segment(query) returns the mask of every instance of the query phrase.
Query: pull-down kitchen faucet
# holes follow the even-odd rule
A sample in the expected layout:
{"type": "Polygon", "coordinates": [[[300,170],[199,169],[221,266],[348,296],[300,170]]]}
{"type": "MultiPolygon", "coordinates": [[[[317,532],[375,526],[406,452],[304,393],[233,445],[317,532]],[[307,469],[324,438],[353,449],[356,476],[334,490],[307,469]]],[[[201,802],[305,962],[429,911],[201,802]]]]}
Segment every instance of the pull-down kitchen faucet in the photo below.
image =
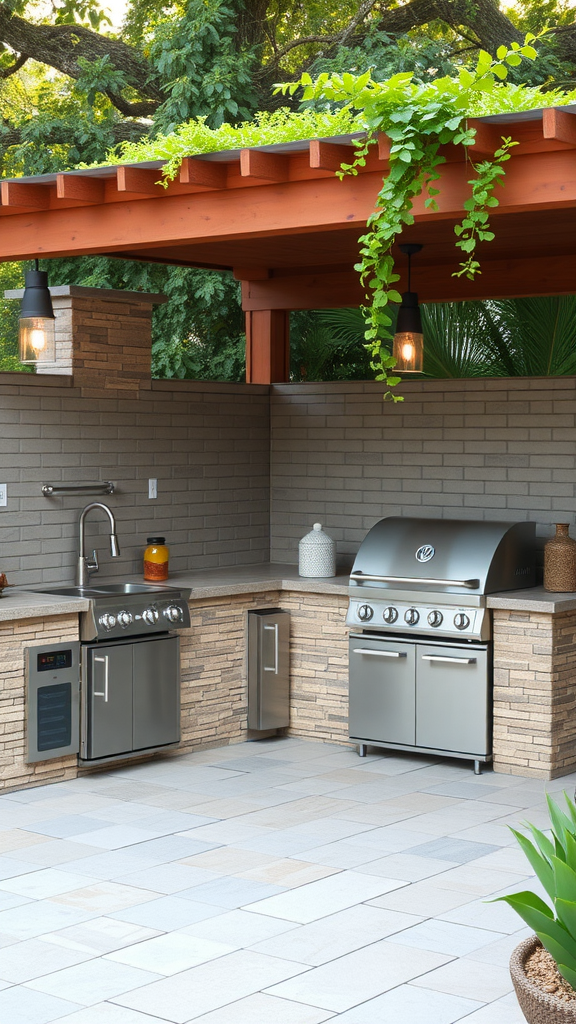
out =
{"type": "Polygon", "coordinates": [[[87,505],[80,514],[79,525],[79,553],[77,573],[77,587],[84,587],[88,586],[90,574],[97,572],[99,567],[95,548],[91,559],[85,555],[85,518],[92,509],[101,508],[107,515],[110,521],[111,530],[110,535],[110,551],[112,557],[117,557],[121,554],[116,533],[116,525],[114,516],[111,510],[106,504],[99,502],[94,502],[87,505]]]}

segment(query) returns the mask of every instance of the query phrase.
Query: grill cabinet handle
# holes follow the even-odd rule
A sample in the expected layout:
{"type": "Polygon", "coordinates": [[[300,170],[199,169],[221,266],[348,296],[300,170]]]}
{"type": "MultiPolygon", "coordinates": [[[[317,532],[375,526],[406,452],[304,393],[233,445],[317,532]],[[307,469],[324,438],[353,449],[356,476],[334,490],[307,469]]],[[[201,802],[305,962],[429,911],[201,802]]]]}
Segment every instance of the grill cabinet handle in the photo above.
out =
{"type": "Polygon", "coordinates": [[[93,697],[104,697],[104,702],[108,702],[109,688],[109,658],[107,654],[105,657],[94,656],[94,662],[100,662],[104,664],[104,692],[99,692],[93,690],[93,697]]]}
{"type": "Polygon", "coordinates": [[[353,654],[362,654],[380,657],[391,658],[402,658],[407,656],[406,652],[381,651],[377,650],[358,648],[353,650],[353,654]]]}
{"type": "Polygon", "coordinates": [[[476,664],[476,658],[461,658],[445,656],[427,655],[423,655],[421,659],[431,662],[443,662],[463,664],[476,664]]]}
{"type": "Polygon", "coordinates": [[[270,631],[274,631],[274,666],[264,666],[264,672],[272,672],[277,675],[278,674],[279,658],[279,640],[278,623],[271,625],[264,625],[264,630],[270,631]]]}
{"type": "Polygon", "coordinates": [[[350,579],[358,581],[366,581],[389,582],[407,584],[421,584],[429,586],[453,586],[464,587],[470,589],[478,589],[480,585],[480,579],[461,580],[397,576],[368,574],[359,570],[350,574],[350,579]]]}

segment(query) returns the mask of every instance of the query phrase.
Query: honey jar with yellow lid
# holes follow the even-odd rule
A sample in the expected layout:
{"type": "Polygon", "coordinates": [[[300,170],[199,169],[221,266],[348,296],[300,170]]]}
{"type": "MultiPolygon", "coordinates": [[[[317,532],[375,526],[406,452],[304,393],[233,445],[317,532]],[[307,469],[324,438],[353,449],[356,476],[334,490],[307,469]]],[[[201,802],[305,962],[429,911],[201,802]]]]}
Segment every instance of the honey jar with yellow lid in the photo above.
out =
{"type": "Polygon", "coordinates": [[[169,573],[169,548],[166,546],[164,537],[147,537],[147,543],[148,545],[144,553],[144,579],[148,581],[159,582],[167,580],[169,573]]]}

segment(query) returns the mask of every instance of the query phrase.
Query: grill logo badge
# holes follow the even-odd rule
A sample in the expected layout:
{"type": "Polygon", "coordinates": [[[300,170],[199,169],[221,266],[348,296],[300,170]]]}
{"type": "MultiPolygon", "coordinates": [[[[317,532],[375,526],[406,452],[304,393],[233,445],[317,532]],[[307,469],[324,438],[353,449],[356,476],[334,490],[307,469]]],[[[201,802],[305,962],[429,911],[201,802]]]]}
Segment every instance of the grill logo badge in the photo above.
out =
{"type": "Polygon", "coordinates": [[[422,563],[427,562],[432,559],[435,554],[435,549],[431,544],[427,544],[421,546],[416,552],[415,556],[418,561],[422,563]]]}

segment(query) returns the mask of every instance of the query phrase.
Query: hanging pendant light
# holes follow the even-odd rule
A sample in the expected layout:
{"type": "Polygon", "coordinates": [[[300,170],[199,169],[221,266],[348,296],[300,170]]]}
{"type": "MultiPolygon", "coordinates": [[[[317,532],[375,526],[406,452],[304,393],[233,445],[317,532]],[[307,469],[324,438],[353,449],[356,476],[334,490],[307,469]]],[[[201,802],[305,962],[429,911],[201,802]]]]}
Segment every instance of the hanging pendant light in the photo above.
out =
{"type": "Polygon", "coordinates": [[[404,243],[399,246],[402,253],[408,256],[408,290],[402,294],[402,302],[400,306],[397,319],[396,330],[393,341],[393,356],[396,360],[395,371],[406,373],[422,372],[423,366],[423,338],[421,318],[417,293],[411,291],[411,257],[422,249],[422,245],[415,243],[404,243]]]}
{"type": "Polygon", "coordinates": [[[35,260],[35,269],[25,271],[25,286],[19,321],[19,361],[27,365],[34,365],[55,362],[55,318],[48,286],[48,274],[38,269],[38,260],[35,260]]]}

